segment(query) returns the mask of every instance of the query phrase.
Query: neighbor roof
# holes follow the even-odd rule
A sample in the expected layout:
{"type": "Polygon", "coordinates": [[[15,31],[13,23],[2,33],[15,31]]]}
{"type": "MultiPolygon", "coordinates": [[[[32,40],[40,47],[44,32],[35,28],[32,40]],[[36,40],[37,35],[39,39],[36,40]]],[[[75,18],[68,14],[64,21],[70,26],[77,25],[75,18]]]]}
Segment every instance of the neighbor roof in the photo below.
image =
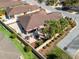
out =
{"type": "Polygon", "coordinates": [[[20,58],[20,54],[13,44],[10,40],[10,39],[4,37],[4,34],[0,32],[0,59],[19,59],[20,58]]]}
{"type": "Polygon", "coordinates": [[[19,0],[0,0],[0,8],[4,8],[12,6],[14,6],[18,5],[23,4],[23,2],[19,0]]]}
{"type": "Polygon", "coordinates": [[[19,21],[26,31],[28,31],[30,29],[35,29],[33,28],[38,27],[44,24],[44,21],[49,20],[57,19],[57,20],[61,18],[62,17],[61,13],[55,12],[47,14],[43,9],[42,11],[31,14],[22,16],[21,15],[18,19],[19,21]]]}
{"type": "Polygon", "coordinates": [[[8,15],[13,15],[22,13],[35,10],[39,8],[38,6],[34,5],[33,5],[26,4],[22,5],[8,9],[8,11],[7,9],[8,15]]]}

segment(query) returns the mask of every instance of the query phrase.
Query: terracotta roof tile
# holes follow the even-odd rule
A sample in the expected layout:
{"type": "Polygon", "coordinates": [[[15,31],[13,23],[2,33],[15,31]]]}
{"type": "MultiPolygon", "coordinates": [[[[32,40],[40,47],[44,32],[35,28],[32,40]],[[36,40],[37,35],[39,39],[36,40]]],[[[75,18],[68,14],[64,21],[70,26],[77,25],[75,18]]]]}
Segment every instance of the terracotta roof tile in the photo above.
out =
{"type": "Polygon", "coordinates": [[[22,4],[22,1],[18,0],[0,0],[0,8],[3,8],[13,6],[17,5],[22,4]]]}

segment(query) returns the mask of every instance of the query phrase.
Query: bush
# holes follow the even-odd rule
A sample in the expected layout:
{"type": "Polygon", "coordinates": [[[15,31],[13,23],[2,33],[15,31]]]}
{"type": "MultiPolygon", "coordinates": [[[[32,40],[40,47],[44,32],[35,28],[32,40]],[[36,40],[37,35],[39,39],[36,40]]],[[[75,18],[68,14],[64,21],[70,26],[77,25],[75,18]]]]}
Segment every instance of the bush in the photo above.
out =
{"type": "Polygon", "coordinates": [[[49,45],[51,44],[46,44],[47,47],[51,46],[49,45]]]}
{"type": "Polygon", "coordinates": [[[51,41],[54,42],[54,40],[51,41]]]}
{"type": "Polygon", "coordinates": [[[11,34],[10,37],[11,39],[15,39],[16,37],[16,35],[15,34],[11,34]]]}
{"type": "Polygon", "coordinates": [[[38,41],[34,44],[36,44],[36,48],[40,46],[40,45],[44,42],[40,40],[41,41],[38,41]]]}
{"type": "Polygon", "coordinates": [[[45,49],[47,47],[45,46],[42,48],[45,49]]]}
{"type": "Polygon", "coordinates": [[[24,46],[24,48],[23,48],[25,52],[27,52],[31,51],[31,47],[29,46],[24,46]]]}

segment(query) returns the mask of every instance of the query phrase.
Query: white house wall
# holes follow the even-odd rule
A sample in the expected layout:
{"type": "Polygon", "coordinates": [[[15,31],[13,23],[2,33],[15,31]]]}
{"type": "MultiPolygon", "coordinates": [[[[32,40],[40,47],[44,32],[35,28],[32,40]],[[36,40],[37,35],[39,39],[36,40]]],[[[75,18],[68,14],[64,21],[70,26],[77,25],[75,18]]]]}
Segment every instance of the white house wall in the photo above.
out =
{"type": "Polygon", "coordinates": [[[23,13],[19,13],[21,14],[16,14],[15,17],[16,18],[20,16],[23,16],[25,14],[23,13]]]}

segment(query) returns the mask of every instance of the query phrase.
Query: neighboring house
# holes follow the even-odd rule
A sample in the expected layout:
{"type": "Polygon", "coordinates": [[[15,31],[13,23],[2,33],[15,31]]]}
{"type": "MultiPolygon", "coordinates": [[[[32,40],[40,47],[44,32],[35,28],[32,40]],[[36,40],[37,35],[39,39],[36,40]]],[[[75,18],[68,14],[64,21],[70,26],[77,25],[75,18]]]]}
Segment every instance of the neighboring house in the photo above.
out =
{"type": "Polygon", "coordinates": [[[16,48],[10,40],[9,38],[5,38],[3,33],[0,32],[0,59],[20,59],[21,54],[20,54],[16,48]]]}
{"type": "Polygon", "coordinates": [[[0,0],[0,8],[5,8],[13,6],[16,6],[22,4],[22,1],[18,0],[0,0]]]}
{"type": "Polygon", "coordinates": [[[5,15],[6,13],[5,12],[7,8],[16,6],[24,4],[25,3],[19,0],[0,0],[0,10],[4,9],[2,10],[4,10],[4,14],[1,15],[0,13],[0,18],[5,19],[5,15]]]}
{"type": "Polygon", "coordinates": [[[43,27],[45,21],[50,20],[57,20],[61,18],[62,17],[61,13],[56,12],[48,13],[48,14],[43,10],[40,11],[35,13],[34,13],[22,16],[18,17],[18,24],[20,27],[21,28],[27,32],[28,32],[35,29],[43,27]]]}
{"type": "Polygon", "coordinates": [[[38,6],[34,5],[30,5],[26,3],[27,4],[20,5],[15,7],[9,8],[7,8],[6,13],[8,14],[5,14],[9,17],[7,18],[17,18],[17,16],[21,16],[22,15],[31,13],[35,12],[40,11],[40,8],[38,6]]]}

